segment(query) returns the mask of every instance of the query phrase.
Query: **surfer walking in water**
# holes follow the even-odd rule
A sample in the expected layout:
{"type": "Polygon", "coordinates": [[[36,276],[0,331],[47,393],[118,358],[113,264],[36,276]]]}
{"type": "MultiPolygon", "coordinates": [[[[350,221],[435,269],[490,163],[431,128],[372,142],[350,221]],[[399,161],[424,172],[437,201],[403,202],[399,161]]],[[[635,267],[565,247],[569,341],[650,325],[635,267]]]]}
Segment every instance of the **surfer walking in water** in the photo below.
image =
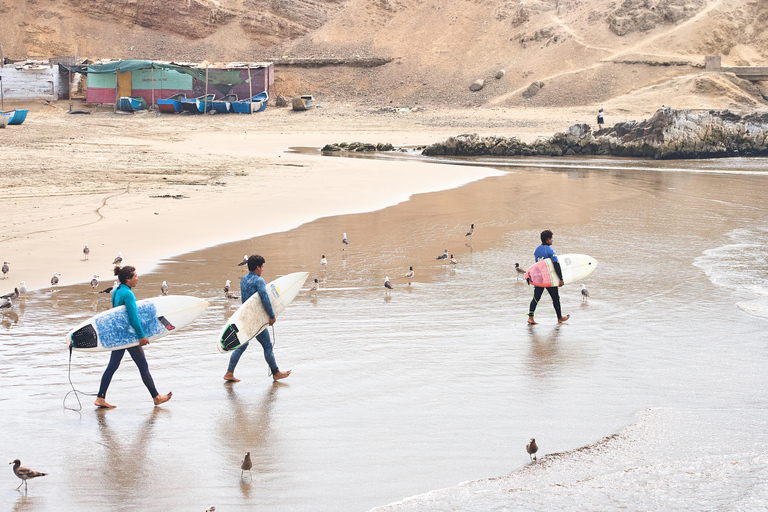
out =
{"type": "MultiPolygon", "coordinates": [[[[552,260],[556,272],[559,279],[559,287],[564,285],[561,268],[557,258],[555,250],[551,246],[553,242],[553,234],[551,230],[544,230],[540,236],[542,244],[536,248],[534,253],[535,261],[538,262],[548,258],[552,260]]],[[[546,289],[552,299],[554,308],[558,319],[558,323],[562,323],[568,320],[571,315],[562,316],[558,287],[548,287],[546,289]]],[[[545,288],[541,287],[534,287],[534,297],[530,304],[528,325],[536,325],[537,323],[534,319],[534,312],[545,288]]]]}
{"type": "MultiPolygon", "coordinates": [[[[241,280],[240,286],[242,303],[246,302],[253,294],[258,293],[265,311],[269,316],[269,326],[273,325],[276,320],[264,279],[261,277],[265,260],[261,255],[253,255],[248,258],[247,263],[249,271],[241,280]]],[[[263,347],[264,357],[270,368],[273,379],[275,381],[288,377],[292,371],[280,371],[276,363],[268,329],[265,329],[255,337],[263,347]]],[[[238,382],[241,380],[234,377],[234,372],[236,367],[243,352],[247,349],[249,341],[232,351],[227,372],[224,376],[224,380],[231,382],[238,382]]]]}
{"type": "Polygon", "coordinates": [[[131,266],[120,267],[116,265],[114,272],[121,284],[112,293],[112,307],[124,305],[127,313],[130,324],[139,338],[139,346],[116,350],[112,351],[109,363],[102,377],[100,388],[94,405],[101,408],[116,408],[105,400],[106,393],[115,372],[118,368],[126,349],[139,369],[142,380],[150,393],[156,406],[168,401],[172,396],[171,391],[166,395],[160,395],[156,390],[153,379],[150,373],[147,361],[142,346],[150,344],[142,328],[138,314],[135,296],[131,290],[137,286],[139,278],[135,268],[131,266]]]}

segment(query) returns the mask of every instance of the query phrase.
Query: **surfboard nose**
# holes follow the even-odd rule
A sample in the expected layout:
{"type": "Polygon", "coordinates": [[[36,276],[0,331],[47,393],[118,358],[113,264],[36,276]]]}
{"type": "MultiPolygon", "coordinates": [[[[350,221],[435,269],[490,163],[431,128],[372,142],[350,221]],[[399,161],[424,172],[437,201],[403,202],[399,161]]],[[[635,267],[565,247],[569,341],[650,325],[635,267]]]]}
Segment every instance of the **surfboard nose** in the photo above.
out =
{"type": "Polygon", "coordinates": [[[587,257],[588,261],[587,262],[590,268],[591,268],[593,272],[599,262],[594,258],[589,256],[588,256],[587,257]]]}

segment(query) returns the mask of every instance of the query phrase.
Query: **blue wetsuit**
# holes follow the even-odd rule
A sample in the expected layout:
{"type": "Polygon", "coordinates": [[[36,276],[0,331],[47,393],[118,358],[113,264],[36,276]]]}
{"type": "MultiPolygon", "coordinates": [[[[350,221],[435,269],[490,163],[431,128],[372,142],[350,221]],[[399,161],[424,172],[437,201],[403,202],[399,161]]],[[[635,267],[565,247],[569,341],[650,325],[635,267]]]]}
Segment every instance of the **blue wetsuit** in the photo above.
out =
{"type": "MultiPolygon", "coordinates": [[[[141,378],[153,398],[159,394],[156,389],[151,375],[149,372],[148,364],[141,346],[135,346],[127,349],[121,349],[112,351],[109,363],[102,377],[100,388],[98,393],[98,397],[105,398],[106,393],[115,372],[118,368],[125,352],[127,350],[140,371],[141,378]]],[[[135,296],[129,286],[125,284],[120,284],[116,290],[112,292],[112,303],[113,307],[124,305],[131,325],[140,339],[145,337],[137,312],[136,301],[135,296]]]]}
{"type": "MultiPolygon", "coordinates": [[[[535,249],[534,253],[535,261],[538,262],[550,257],[553,262],[558,276],[562,281],[562,274],[555,250],[550,245],[542,244],[535,249]]],[[[546,288],[552,299],[554,308],[558,319],[562,318],[558,286],[546,288]]],[[[530,303],[529,312],[529,316],[533,317],[537,305],[542,295],[545,288],[539,287],[535,287],[534,292],[534,297],[530,303]]]]}
{"type": "MultiPolygon", "coordinates": [[[[241,291],[241,299],[244,304],[255,293],[259,294],[263,306],[270,318],[276,318],[269,297],[264,279],[251,271],[241,279],[240,287],[241,291]]],[[[263,347],[264,357],[270,368],[272,374],[279,371],[274,355],[271,340],[268,329],[265,329],[255,337],[263,347]]],[[[247,349],[249,342],[246,342],[232,352],[228,368],[228,372],[234,372],[236,366],[243,352],[247,349]]]]}

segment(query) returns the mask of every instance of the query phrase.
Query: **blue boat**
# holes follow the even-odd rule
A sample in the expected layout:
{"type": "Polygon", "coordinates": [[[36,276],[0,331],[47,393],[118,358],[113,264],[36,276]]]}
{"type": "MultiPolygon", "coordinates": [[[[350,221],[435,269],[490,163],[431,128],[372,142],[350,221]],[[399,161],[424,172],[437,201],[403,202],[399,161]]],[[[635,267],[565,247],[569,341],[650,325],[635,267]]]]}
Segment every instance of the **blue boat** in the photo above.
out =
{"type": "Polygon", "coordinates": [[[122,111],[131,112],[147,109],[148,106],[145,100],[140,96],[129,96],[125,97],[120,97],[118,104],[118,109],[122,111]]]}
{"type": "Polygon", "coordinates": [[[179,93],[166,99],[157,99],[158,111],[166,113],[177,113],[182,111],[181,100],[186,99],[186,93],[179,93]]]}
{"type": "Polygon", "coordinates": [[[17,109],[12,111],[4,112],[0,112],[0,115],[7,116],[7,125],[19,125],[23,123],[27,116],[28,110],[26,109],[17,109]]]}
{"type": "Polygon", "coordinates": [[[232,104],[238,101],[237,95],[233,94],[229,94],[218,100],[214,100],[212,103],[212,107],[216,112],[221,113],[228,113],[232,112],[232,104]]]}
{"type": "Polygon", "coordinates": [[[250,113],[261,112],[266,109],[268,101],[268,93],[265,91],[251,97],[253,98],[241,100],[232,104],[232,110],[236,113],[250,113]]]}
{"type": "Polygon", "coordinates": [[[204,95],[197,98],[187,99],[186,98],[181,100],[181,107],[183,111],[187,111],[196,114],[205,113],[203,112],[212,110],[212,103],[215,96],[214,94],[207,94],[209,95],[204,95]]]}

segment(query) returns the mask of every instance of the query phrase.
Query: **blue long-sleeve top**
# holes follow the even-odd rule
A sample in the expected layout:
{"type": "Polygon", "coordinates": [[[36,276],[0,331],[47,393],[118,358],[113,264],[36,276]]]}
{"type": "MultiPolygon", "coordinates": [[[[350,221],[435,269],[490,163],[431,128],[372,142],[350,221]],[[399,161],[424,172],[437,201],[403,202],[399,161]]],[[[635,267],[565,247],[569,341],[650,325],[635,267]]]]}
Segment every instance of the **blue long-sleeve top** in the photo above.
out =
{"type": "Polygon", "coordinates": [[[116,291],[113,291],[112,296],[112,303],[113,307],[117,307],[123,305],[125,306],[130,325],[132,326],[139,339],[146,337],[141,325],[138,315],[135,296],[130,287],[125,284],[120,284],[116,291]]]}
{"type": "Polygon", "coordinates": [[[261,299],[264,308],[270,318],[275,318],[275,316],[267,290],[265,280],[251,271],[241,279],[240,287],[242,303],[245,303],[254,293],[258,293],[261,299]]]}
{"type": "Polygon", "coordinates": [[[547,258],[551,258],[553,262],[559,262],[555,251],[550,245],[542,244],[535,249],[534,253],[535,261],[538,262],[543,260],[547,258]]]}

